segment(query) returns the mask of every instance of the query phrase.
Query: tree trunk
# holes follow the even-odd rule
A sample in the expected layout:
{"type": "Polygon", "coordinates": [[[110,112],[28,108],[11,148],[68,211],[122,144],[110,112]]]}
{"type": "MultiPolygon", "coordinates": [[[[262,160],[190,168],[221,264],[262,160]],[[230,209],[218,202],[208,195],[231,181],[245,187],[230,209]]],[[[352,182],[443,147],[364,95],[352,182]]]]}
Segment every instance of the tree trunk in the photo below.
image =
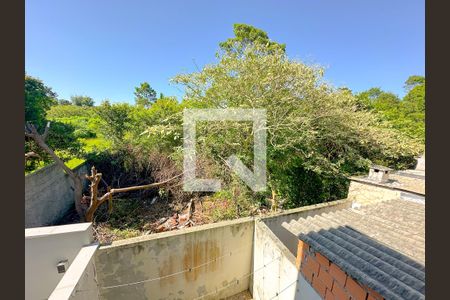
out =
{"type": "Polygon", "coordinates": [[[85,221],[83,210],[81,204],[82,194],[83,188],[82,181],[82,177],[77,174],[64,163],[45,142],[49,132],[50,122],[48,122],[44,132],[41,136],[32,124],[27,124],[25,127],[25,136],[32,138],[36,143],[39,147],[49,154],[57,165],[61,167],[70,178],[71,178],[74,185],[74,201],[76,210],[79,216],[81,221],[85,221]]]}
{"type": "Polygon", "coordinates": [[[81,178],[77,176],[73,179],[74,185],[74,197],[75,207],[76,211],[80,218],[80,221],[82,222],[86,221],[83,209],[81,204],[81,200],[83,195],[82,193],[83,191],[83,186],[81,178]]]}

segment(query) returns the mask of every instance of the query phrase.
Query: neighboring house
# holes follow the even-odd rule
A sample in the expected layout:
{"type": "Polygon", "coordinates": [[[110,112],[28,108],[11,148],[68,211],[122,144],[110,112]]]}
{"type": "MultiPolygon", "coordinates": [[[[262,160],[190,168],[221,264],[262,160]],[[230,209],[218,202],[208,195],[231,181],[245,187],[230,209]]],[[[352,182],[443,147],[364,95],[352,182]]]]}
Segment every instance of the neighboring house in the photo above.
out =
{"type": "Polygon", "coordinates": [[[425,171],[417,170],[390,173],[391,170],[375,165],[370,171],[369,176],[353,178],[350,189],[349,198],[353,200],[353,207],[283,223],[283,226],[299,238],[296,265],[302,275],[323,299],[359,299],[363,300],[384,299],[425,299],[425,171]]]}

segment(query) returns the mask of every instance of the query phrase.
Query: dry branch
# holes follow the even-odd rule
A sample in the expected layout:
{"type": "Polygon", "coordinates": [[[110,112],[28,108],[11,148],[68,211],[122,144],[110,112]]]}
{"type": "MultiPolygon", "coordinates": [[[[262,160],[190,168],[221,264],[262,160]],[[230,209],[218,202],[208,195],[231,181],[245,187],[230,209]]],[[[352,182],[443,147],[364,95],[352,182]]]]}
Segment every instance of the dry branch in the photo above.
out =
{"type": "Polygon", "coordinates": [[[90,186],[91,194],[90,204],[87,210],[85,215],[86,221],[90,222],[93,220],[94,214],[98,207],[106,201],[109,201],[109,211],[112,212],[112,197],[114,194],[133,191],[150,189],[159,187],[168,183],[183,175],[179,174],[169,179],[160,182],[144,185],[134,186],[123,188],[112,189],[108,186],[108,191],[102,196],[98,199],[98,185],[102,178],[102,174],[97,172],[94,166],[91,169],[91,176],[86,175],[86,178],[91,182],[90,186]]]}
{"type": "Polygon", "coordinates": [[[42,135],[38,133],[38,132],[34,125],[29,123],[25,124],[25,136],[33,139],[40,148],[50,155],[54,162],[63,169],[72,180],[74,185],[74,198],[75,206],[76,210],[82,221],[84,220],[84,216],[82,207],[81,203],[82,195],[82,177],[78,175],[64,163],[62,159],[59,158],[51,148],[47,145],[46,140],[48,136],[50,127],[50,122],[48,122],[42,135]]]}

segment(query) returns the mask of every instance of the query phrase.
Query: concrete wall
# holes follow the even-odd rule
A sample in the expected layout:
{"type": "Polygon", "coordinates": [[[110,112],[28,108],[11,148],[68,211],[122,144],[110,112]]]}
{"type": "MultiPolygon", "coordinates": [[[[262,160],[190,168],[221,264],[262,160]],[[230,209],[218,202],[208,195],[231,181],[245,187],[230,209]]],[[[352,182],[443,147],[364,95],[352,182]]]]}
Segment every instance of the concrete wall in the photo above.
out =
{"type": "Polygon", "coordinates": [[[253,263],[253,280],[252,291],[253,299],[259,300],[274,299],[287,299],[292,300],[296,299],[309,300],[320,300],[321,298],[314,290],[298,271],[295,265],[295,258],[291,252],[275,235],[263,222],[256,220],[255,229],[253,263]]]}
{"type": "Polygon", "coordinates": [[[94,260],[94,255],[99,244],[93,244],[83,247],[78,253],[73,262],[57,286],[48,299],[49,300],[98,300],[99,294],[96,278],[94,260]]]}
{"type": "Polygon", "coordinates": [[[414,170],[425,171],[425,154],[423,155],[417,159],[417,164],[415,168],[416,169],[414,170]]]}
{"type": "Polygon", "coordinates": [[[383,201],[392,199],[401,198],[401,191],[385,187],[355,181],[351,181],[349,189],[348,198],[354,202],[362,205],[366,205],[383,201]]]}
{"type": "Polygon", "coordinates": [[[305,217],[337,210],[346,208],[351,207],[352,201],[348,199],[343,199],[345,200],[341,200],[323,203],[292,209],[279,214],[273,216],[263,217],[262,220],[269,228],[290,251],[295,257],[297,253],[298,238],[289,231],[282,226],[282,222],[289,222],[293,219],[305,218],[305,217]]]}
{"type": "Polygon", "coordinates": [[[249,218],[235,220],[189,228],[176,231],[156,234],[114,242],[111,246],[103,246],[98,249],[95,259],[95,264],[101,299],[195,299],[199,297],[203,299],[216,299],[228,297],[249,289],[252,263],[254,220],[249,218]]]}
{"type": "Polygon", "coordinates": [[[89,223],[80,223],[77,224],[47,227],[42,227],[25,229],[25,299],[29,300],[40,299],[47,299],[60,281],[64,273],[57,273],[57,265],[59,262],[67,259],[70,266],[82,247],[93,242],[92,231],[92,225],[89,223]]]}
{"type": "MultiPolygon", "coordinates": [[[[52,225],[57,221],[74,205],[72,181],[64,172],[60,167],[55,164],[51,164],[31,174],[25,176],[25,228],[52,225]]],[[[79,174],[88,173],[88,166],[83,164],[73,170],[79,174]]]]}

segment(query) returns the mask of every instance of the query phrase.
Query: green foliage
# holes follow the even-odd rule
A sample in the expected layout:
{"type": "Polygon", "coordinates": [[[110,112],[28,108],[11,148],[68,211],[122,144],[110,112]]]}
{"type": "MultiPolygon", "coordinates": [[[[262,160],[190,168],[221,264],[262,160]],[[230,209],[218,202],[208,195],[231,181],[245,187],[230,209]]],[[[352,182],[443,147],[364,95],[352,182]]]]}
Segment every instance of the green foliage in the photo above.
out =
{"type": "Polygon", "coordinates": [[[119,145],[124,141],[125,133],[129,127],[129,123],[130,119],[129,115],[132,109],[132,107],[128,104],[124,103],[110,104],[107,100],[100,105],[101,106],[96,107],[95,111],[99,118],[100,125],[100,131],[104,137],[111,140],[112,144],[119,145]]]}
{"type": "Polygon", "coordinates": [[[149,149],[153,149],[167,153],[171,153],[174,147],[181,146],[182,128],[182,111],[184,106],[178,103],[175,98],[163,98],[158,100],[148,109],[141,109],[137,107],[133,110],[131,116],[132,128],[131,132],[132,136],[132,143],[136,145],[141,145],[149,149]]]}
{"type": "Polygon", "coordinates": [[[425,84],[425,77],[423,76],[415,75],[411,75],[405,82],[405,89],[408,91],[417,86],[424,86],[425,84]]]}
{"type": "Polygon", "coordinates": [[[95,113],[95,107],[84,107],[73,105],[58,105],[52,107],[47,114],[49,120],[64,123],[73,126],[75,130],[74,133],[77,138],[96,138],[100,131],[100,119],[95,113]]]}
{"type": "Polygon", "coordinates": [[[86,162],[86,160],[85,159],[77,158],[74,158],[70,159],[70,160],[66,162],[66,164],[69,168],[74,169],[81,165],[82,164],[86,162]]]}
{"type": "Polygon", "coordinates": [[[94,106],[94,101],[91,97],[85,96],[75,95],[77,96],[71,96],[71,102],[73,105],[85,107],[90,107],[94,106]]]}
{"type": "Polygon", "coordinates": [[[94,111],[94,107],[84,107],[72,105],[55,105],[57,106],[52,106],[48,111],[46,116],[50,119],[55,119],[67,117],[69,118],[72,117],[85,117],[89,118],[95,115],[94,111]]]}
{"type": "MultiPolygon", "coordinates": [[[[244,53],[226,52],[221,56],[218,64],[205,67],[201,72],[179,75],[173,80],[186,86],[186,97],[192,103],[199,103],[210,108],[265,108],[267,112],[267,147],[269,186],[277,193],[284,190],[283,195],[289,202],[306,204],[317,199],[332,199],[342,196],[340,187],[345,186],[340,177],[366,169],[371,161],[381,161],[393,166],[405,157],[412,157],[420,151],[418,145],[384,125],[373,113],[363,109],[358,109],[360,102],[348,91],[331,87],[322,80],[323,70],[315,66],[308,66],[300,62],[289,59],[283,52],[279,51],[269,54],[260,55],[266,47],[261,45],[252,45],[245,48],[244,53]],[[300,183],[311,186],[307,193],[299,193],[291,186],[300,183]],[[327,178],[339,178],[333,183],[327,178]],[[286,176],[291,176],[293,180],[286,180],[286,176]]],[[[197,149],[213,159],[215,168],[223,169],[223,158],[227,158],[230,154],[238,153],[243,162],[252,162],[252,148],[253,136],[245,124],[227,124],[223,122],[211,122],[205,125],[199,124],[197,129],[198,143],[197,149]]],[[[387,97],[386,102],[395,100],[387,97]]]]}
{"type": "Polygon", "coordinates": [[[39,79],[26,75],[25,76],[24,88],[25,104],[25,121],[32,123],[39,128],[43,127],[45,125],[46,111],[51,107],[57,103],[56,99],[57,95],[39,79]]]}
{"type": "MultiPolygon", "coordinates": [[[[77,140],[76,129],[73,125],[55,120],[48,115],[48,111],[60,107],[67,107],[57,105],[56,94],[40,80],[26,75],[25,78],[25,120],[37,126],[38,131],[42,132],[44,126],[48,119],[52,121],[48,137],[46,143],[64,160],[68,160],[80,154],[81,148],[81,143],[77,140]]],[[[50,164],[51,160],[47,153],[40,149],[31,138],[25,138],[24,149],[25,153],[30,152],[34,152],[41,157],[38,159],[27,159],[24,171],[29,172],[33,171],[37,168],[50,164]]]]}
{"type": "Polygon", "coordinates": [[[261,53],[273,53],[279,51],[285,52],[286,44],[280,44],[276,42],[270,40],[266,32],[250,25],[244,24],[234,24],[234,37],[230,38],[225,41],[220,43],[219,45],[221,49],[227,52],[243,54],[245,48],[253,46],[260,46],[261,53]]]}
{"type": "MultiPolygon", "coordinates": [[[[221,51],[217,54],[218,63],[206,66],[199,72],[178,75],[172,81],[185,86],[185,96],[181,102],[172,97],[165,97],[161,92],[157,100],[155,90],[145,81],[135,88],[135,106],[124,103],[112,104],[107,100],[95,108],[92,98],[84,96],[71,97],[72,105],[66,100],[59,100],[59,105],[54,105],[56,95],[38,79],[26,77],[25,91],[27,119],[44,124],[47,118],[53,122],[49,145],[73,167],[86,158],[104,174],[103,179],[111,186],[126,186],[151,182],[169,178],[181,172],[183,157],[183,109],[188,108],[262,108],[267,110],[267,161],[268,191],[254,193],[223,162],[231,155],[236,155],[247,167],[253,164],[253,135],[251,122],[198,122],[197,127],[197,176],[204,178],[219,178],[223,180],[222,191],[204,196],[204,207],[215,221],[251,215],[259,207],[267,204],[274,196],[281,207],[288,208],[345,198],[348,190],[348,175],[366,172],[371,162],[399,169],[411,167],[415,160],[415,156],[423,151],[425,111],[425,77],[413,75],[404,82],[407,95],[403,98],[374,87],[355,96],[348,88],[336,88],[323,81],[323,68],[291,59],[285,54],[285,45],[270,40],[266,32],[247,24],[234,24],[234,37],[220,43],[221,51]]],[[[130,212],[143,210],[139,203],[152,206],[145,201],[139,202],[134,199],[115,204],[114,212],[108,218],[110,232],[125,237],[138,235],[149,220],[147,215],[138,221],[130,212]]],[[[181,185],[134,194],[129,197],[156,196],[166,202],[193,196],[182,191],[181,185]]],[[[37,150],[30,141],[26,141],[25,151],[37,150]]],[[[36,166],[42,165],[42,161],[35,161],[36,166]]]]}
{"type": "Polygon", "coordinates": [[[58,105],[71,105],[72,103],[71,101],[64,99],[58,99],[58,105]]]}
{"type": "Polygon", "coordinates": [[[418,76],[411,76],[406,83],[409,87],[409,92],[405,96],[402,101],[401,108],[402,112],[405,117],[404,128],[407,133],[412,137],[419,139],[423,143],[425,143],[425,78],[418,76]],[[419,77],[415,79],[414,84],[410,84],[412,83],[411,77],[419,77]]]}
{"type": "Polygon", "coordinates": [[[156,91],[151,87],[149,83],[145,82],[142,82],[139,87],[135,87],[135,93],[134,91],[136,105],[139,106],[147,108],[151,106],[156,100],[156,91]]]}
{"type": "Polygon", "coordinates": [[[379,88],[373,88],[358,94],[357,97],[361,107],[372,111],[378,114],[382,120],[386,122],[393,128],[401,132],[411,139],[415,139],[424,145],[425,137],[425,78],[421,76],[410,76],[405,83],[405,87],[408,92],[403,99],[399,99],[396,95],[383,91],[379,88]]]}
{"type": "MultiPolygon", "coordinates": [[[[71,125],[59,122],[52,122],[47,140],[48,146],[53,149],[60,158],[67,161],[80,155],[82,146],[75,134],[75,128],[71,125]]],[[[41,167],[51,163],[51,159],[48,154],[38,147],[32,139],[26,137],[25,142],[25,153],[32,151],[38,154],[42,159],[29,159],[24,169],[28,172],[34,170],[38,167],[41,167]]]]}

